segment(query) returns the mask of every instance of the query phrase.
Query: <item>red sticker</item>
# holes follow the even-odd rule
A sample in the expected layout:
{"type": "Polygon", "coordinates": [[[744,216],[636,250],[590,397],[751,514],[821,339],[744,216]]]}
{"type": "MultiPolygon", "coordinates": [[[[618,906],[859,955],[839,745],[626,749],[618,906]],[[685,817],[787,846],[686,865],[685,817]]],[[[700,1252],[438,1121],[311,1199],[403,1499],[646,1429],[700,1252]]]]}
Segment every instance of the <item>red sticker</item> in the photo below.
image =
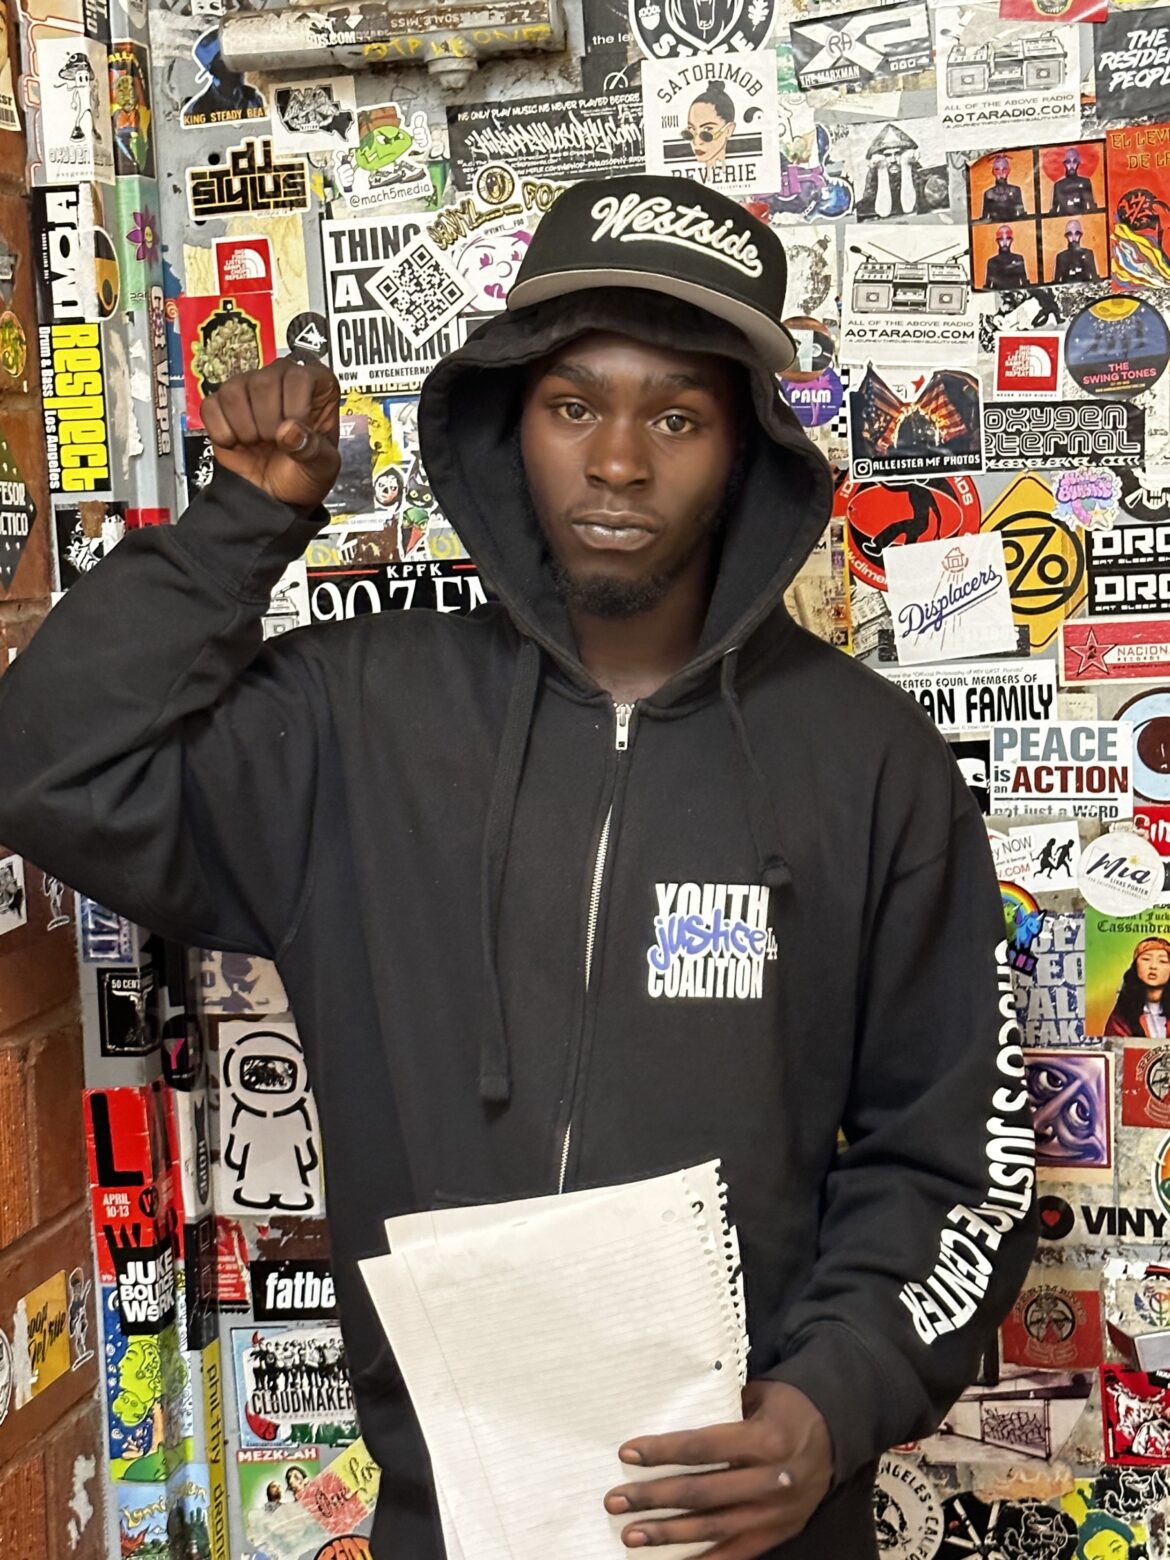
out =
{"type": "Polygon", "coordinates": [[[166,508],[128,508],[125,512],[125,522],[127,530],[170,524],[170,510],[166,508]]]}
{"type": "Polygon", "coordinates": [[[1144,1127],[1170,1128],[1170,1046],[1129,1046],[1124,1048],[1122,1058],[1122,1121],[1124,1125],[1144,1127]]]}
{"type": "Polygon", "coordinates": [[[1102,1362],[1103,1340],[1100,1294],[1096,1289],[1074,1290],[1061,1285],[1039,1284],[1023,1289],[1002,1326],[1003,1359],[1007,1363],[1045,1370],[1096,1368],[1102,1362]]]}
{"type": "Polygon", "coordinates": [[[219,289],[222,295],[235,296],[250,293],[271,293],[273,289],[273,273],[271,241],[266,237],[259,236],[244,238],[220,238],[213,241],[219,289]]]}
{"type": "Polygon", "coordinates": [[[995,391],[998,398],[1033,394],[1056,395],[1059,389],[1061,337],[1054,333],[1027,332],[1018,334],[1005,332],[996,338],[996,360],[995,391]]]}
{"type": "Polygon", "coordinates": [[[1149,1467],[1165,1465],[1170,1459],[1170,1379],[1164,1373],[1150,1374],[1104,1365],[1102,1369],[1102,1408],[1106,1462],[1128,1466],[1149,1467]]]}
{"type": "Polygon", "coordinates": [[[833,515],[846,521],[849,565],[853,576],[884,592],[888,586],[881,556],[887,547],[949,538],[978,532],[982,507],[973,482],[967,477],[925,477],[916,481],[860,482],[848,480],[837,490],[833,515]]]}
{"type": "Polygon", "coordinates": [[[1003,19],[1030,21],[1045,23],[1050,27],[1055,23],[1102,22],[1107,18],[1108,0],[1000,0],[999,16],[1003,19]]]}
{"type": "Polygon", "coordinates": [[[275,360],[276,354],[271,295],[252,293],[243,298],[219,296],[195,297],[182,296],[177,300],[179,331],[183,361],[188,428],[203,428],[199,405],[232,376],[253,370],[275,360]]]}

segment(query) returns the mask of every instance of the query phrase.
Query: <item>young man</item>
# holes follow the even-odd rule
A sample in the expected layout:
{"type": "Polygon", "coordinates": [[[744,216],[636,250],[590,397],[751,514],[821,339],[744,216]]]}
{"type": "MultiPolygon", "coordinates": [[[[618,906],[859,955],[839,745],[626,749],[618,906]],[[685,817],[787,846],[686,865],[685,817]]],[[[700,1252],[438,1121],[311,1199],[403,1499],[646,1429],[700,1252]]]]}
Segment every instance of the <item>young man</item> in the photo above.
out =
{"type": "Polygon", "coordinates": [[[781,324],[786,262],[771,231],[722,196],[678,179],[634,177],[578,184],[544,219],[508,304],[430,375],[419,410],[422,454],[438,502],[464,538],[500,600],[469,618],[387,612],[262,643],[259,625],[270,587],[326,520],[320,504],[337,472],[337,391],[331,376],[286,361],[228,383],[203,406],[218,473],[176,527],[134,533],[71,591],[0,683],[0,840],[135,920],[195,944],[276,958],[317,1088],[340,1310],[364,1436],[384,1470],[373,1549],[379,1560],[434,1560],[444,1553],[425,1447],[364,1289],[356,1259],[385,1249],[382,1219],[402,1211],[631,1180],[719,1156],[739,1226],[752,1352],[743,1423],[695,1427],[614,1447],[614,1483],[596,1497],[619,1514],[627,1546],[708,1541],[712,1560],[864,1560],[875,1555],[871,1477],[884,1448],[930,1429],[975,1371],[1028,1266],[1032,1148],[1001,911],[983,824],[941,738],[913,701],[797,627],[779,604],[830,512],[830,472],[776,392],[794,346],[781,324]],[[619,1453],[646,1466],[729,1464],[724,1470],[624,1484],[619,1453]],[[659,1505],[680,1516],[639,1523],[659,1505]]]}

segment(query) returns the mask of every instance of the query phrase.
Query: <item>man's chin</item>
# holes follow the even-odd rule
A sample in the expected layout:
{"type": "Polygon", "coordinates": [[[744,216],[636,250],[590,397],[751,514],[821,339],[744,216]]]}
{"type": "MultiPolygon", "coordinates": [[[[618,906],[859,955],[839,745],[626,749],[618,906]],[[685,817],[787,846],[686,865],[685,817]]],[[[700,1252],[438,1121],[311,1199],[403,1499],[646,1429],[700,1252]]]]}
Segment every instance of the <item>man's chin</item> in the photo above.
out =
{"type": "Polygon", "coordinates": [[[580,573],[568,570],[554,560],[552,566],[555,585],[559,599],[568,607],[596,617],[618,619],[634,616],[651,609],[661,601],[669,584],[668,579],[652,574],[633,579],[604,573],[580,573]]]}

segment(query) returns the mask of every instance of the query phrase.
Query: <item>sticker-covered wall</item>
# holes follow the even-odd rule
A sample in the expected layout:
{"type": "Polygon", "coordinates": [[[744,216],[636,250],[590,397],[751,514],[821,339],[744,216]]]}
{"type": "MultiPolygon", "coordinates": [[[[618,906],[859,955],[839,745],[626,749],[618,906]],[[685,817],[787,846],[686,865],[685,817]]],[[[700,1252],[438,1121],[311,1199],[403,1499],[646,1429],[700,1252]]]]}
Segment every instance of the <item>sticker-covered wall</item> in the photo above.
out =
{"type": "MultiPolygon", "coordinates": [[[[787,321],[800,352],[781,390],[840,476],[831,524],[787,598],[800,624],[900,685],[943,730],[984,813],[997,866],[1038,1141],[1041,1241],[1032,1273],[972,1385],[929,1439],[893,1450],[879,1469],[875,1511],[882,1554],[905,1560],[1009,1555],[1016,1560],[1170,1560],[1170,311],[1170,8],[1107,0],[903,0],[862,9],[837,0],[524,0],[512,5],[230,7],[217,0],[26,0],[19,71],[0,58],[0,130],[21,102],[27,121],[33,247],[22,265],[19,202],[0,197],[0,390],[41,391],[0,433],[0,603],[69,589],[133,528],[171,523],[211,473],[199,402],[233,374],[290,353],[328,362],[342,387],[341,468],[324,530],[274,589],[265,634],[387,611],[471,612],[491,592],[432,494],[417,449],[417,393],[428,371],[503,303],[538,223],[572,181],[628,169],[686,176],[727,193],[777,230],[789,254],[787,321]]],[[[78,896],[76,928],[85,1040],[85,1107],[105,1413],[108,1552],[184,1560],[366,1560],[378,1473],[360,1441],[336,1317],[315,1106],[296,1028],[274,969],[246,956],[183,951],[78,896]]],[[[926,1336],[947,1329],[967,1306],[971,1275],[957,1255],[907,1297],[926,1336]]],[[[0,950],[34,872],[16,856],[0,861],[0,950]]],[[[24,1304],[81,1316],[62,1275],[24,1304]]]]}

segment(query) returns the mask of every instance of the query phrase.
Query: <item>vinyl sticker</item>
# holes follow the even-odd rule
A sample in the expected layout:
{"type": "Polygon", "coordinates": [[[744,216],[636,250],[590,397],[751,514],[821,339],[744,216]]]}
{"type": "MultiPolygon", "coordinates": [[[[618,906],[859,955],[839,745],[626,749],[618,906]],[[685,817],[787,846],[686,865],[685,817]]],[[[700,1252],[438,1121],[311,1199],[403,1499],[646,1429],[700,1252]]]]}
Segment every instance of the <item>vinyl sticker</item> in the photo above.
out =
{"type": "Polygon", "coordinates": [[[321,1210],[319,1128],[302,1049],[293,1024],[266,1019],[260,1022],[224,1021],[219,1028],[220,1106],[220,1152],[216,1206],[235,1213],[281,1212],[311,1214],[321,1210]]]}
{"type": "Polygon", "coordinates": [[[1163,899],[1164,868],[1158,852],[1136,831],[1116,831],[1106,833],[1086,845],[1082,851],[1077,874],[1078,890],[1088,906],[1105,914],[1121,916],[1138,914],[1163,899]]]}
{"type": "Polygon", "coordinates": [[[27,923],[27,905],[24,862],[20,856],[10,855],[0,859],[0,936],[27,923]]]}
{"type": "Polygon", "coordinates": [[[1013,971],[1013,983],[1024,1046],[1029,1049],[1074,1047],[1085,1044],[1085,917],[1079,913],[1047,914],[1043,926],[1031,944],[1036,966],[1029,972],[1013,971]]]}
{"type": "Polygon", "coordinates": [[[1071,816],[1114,820],[1132,816],[1131,733],[1126,725],[1115,722],[1086,723],[1056,721],[1041,725],[999,726],[992,727],[992,812],[1034,817],[1071,816]]]}
{"type": "Polygon", "coordinates": [[[1041,402],[1027,407],[986,401],[983,411],[985,469],[989,472],[1080,467],[1084,465],[1123,467],[1145,465],[1145,410],[1123,400],[1041,402]]]}
{"type": "Polygon", "coordinates": [[[1086,912],[1086,1034],[1090,1036],[1165,1039],[1170,1013],[1161,993],[1170,982],[1170,910],[1157,906],[1136,917],[1123,919],[1086,912]]]}
{"type": "MultiPolygon", "coordinates": [[[[582,95],[462,105],[447,110],[452,177],[458,189],[469,192],[474,186],[477,173],[484,164],[506,163],[518,176],[543,180],[551,175],[565,181],[646,171],[647,163],[642,94],[636,91],[616,92],[601,101],[582,95]]],[[[772,91],[775,96],[775,57],[771,56],[772,91]]]]}
{"type": "Polygon", "coordinates": [[[1122,522],[1108,530],[1092,533],[1088,541],[1089,613],[1104,616],[1140,616],[1170,612],[1170,523],[1151,523],[1122,522]]]}
{"type": "Polygon", "coordinates": [[[1089,394],[1129,397],[1139,395],[1158,382],[1165,371],[1170,354],[1170,330],[1161,314],[1147,303],[1129,296],[1101,299],[1080,312],[1070,323],[1065,339],[1065,361],[1070,377],[1089,394]]]}
{"type": "Polygon", "coordinates": [[[241,1444],[245,1448],[276,1444],[309,1443],[339,1445],[356,1440],[358,1435],[352,1391],[345,1364],[345,1352],[338,1326],[328,1323],[301,1327],[270,1325],[231,1329],[241,1444]]]}
{"type": "Polygon", "coordinates": [[[1170,1461],[1170,1378],[1124,1369],[1114,1365],[1102,1365],[1101,1370],[1101,1394],[1106,1458],[1107,1462],[1135,1466],[1161,1466],[1170,1461]]]}
{"type": "Polygon", "coordinates": [[[1097,118],[1099,123],[1153,118],[1170,111],[1170,8],[1160,7],[1134,13],[1114,12],[1092,30],[1097,118]]]}
{"type": "Polygon", "coordinates": [[[1028,1285],[1020,1293],[1002,1326],[1003,1356],[1005,1362],[1040,1370],[1063,1369],[1095,1369],[1101,1364],[1104,1345],[1100,1294],[1098,1290],[1053,1282],[1047,1281],[1028,1285]]]}
{"type": "MultiPolygon", "coordinates": [[[[1126,1045],[1122,1051],[1121,1121],[1124,1126],[1170,1129],[1170,1045],[1126,1045]]],[[[1170,1325],[1169,1315],[1163,1325],[1170,1325]]]]}
{"type": "Polygon", "coordinates": [[[732,196],[778,187],[780,178],[775,57],[770,51],[735,54],[710,54],[690,62],[645,62],[642,71],[643,114],[646,131],[646,167],[648,172],[687,177],[732,196]]]}
{"type": "Polygon", "coordinates": [[[150,80],[150,56],[145,44],[125,40],[110,44],[108,58],[108,74],[115,174],[118,178],[139,176],[154,179],[156,171],[150,80]]]}
{"type": "Polygon", "coordinates": [[[264,235],[244,238],[217,238],[212,241],[218,285],[221,294],[232,297],[253,292],[271,293],[273,289],[273,263],[271,240],[264,235]]]}
{"type": "Polygon", "coordinates": [[[40,123],[46,175],[49,182],[114,183],[115,171],[108,92],[107,49],[95,39],[71,36],[38,38],[36,58],[40,95],[40,123]]]}
{"type": "Polygon", "coordinates": [[[1107,171],[1112,217],[1110,236],[1114,280],[1122,284],[1157,287],[1170,285],[1170,256],[1164,240],[1165,217],[1170,196],[1170,160],[1166,160],[1163,151],[1170,126],[1154,125],[1110,130],[1107,135],[1107,171]]]}
{"type": "Polygon", "coordinates": [[[1048,721],[1055,712],[1056,690],[1055,666],[1048,660],[1014,662],[994,661],[909,669],[879,665],[880,674],[915,698],[941,731],[962,731],[982,729],[1001,723],[1048,721]]]}
{"type": "Polygon", "coordinates": [[[432,181],[431,162],[439,159],[446,148],[433,144],[441,138],[433,136],[425,114],[418,110],[408,117],[397,102],[366,106],[357,109],[356,144],[334,149],[332,160],[335,193],[328,209],[332,217],[359,216],[411,202],[430,202],[436,199],[436,184],[432,181]]]}
{"type": "Polygon", "coordinates": [[[945,229],[910,224],[899,227],[895,244],[861,235],[845,248],[841,351],[844,358],[856,362],[878,357],[884,362],[920,362],[931,347],[942,349],[947,363],[957,366],[975,361],[977,317],[970,283],[965,238],[945,229]]]}
{"type": "Polygon", "coordinates": [[[1016,641],[1002,539],[993,533],[890,549],[883,559],[887,575],[889,602],[900,664],[960,659],[1014,650],[1016,641]]]}
{"type": "Polygon", "coordinates": [[[199,89],[180,109],[180,124],[187,129],[206,125],[247,122],[267,117],[268,111],[261,93],[239,73],[228,66],[223,56],[218,25],[202,33],[192,47],[199,89]]]}
{"type": "Polygon", "coordinates": [[[1037,138],[1049,142],[1065,137],[1075,142],[1080,132],[1080,43],[1077,28],[1037,28],[1033,23],[1002,21],[995,0],[967,5],[940,4],[934,11],[938,104],[947,149],[993,148],[1019,138],[1019,132],[1035,130],[1037,138]]]}
{"type": "Polygon", "coordinates": [[[760,49],[768,43],[775,21],[775,0],[714,0],[713,4],[698,0],[629,0],[629,28],[642,52],[652,59],[683,57],[723,50],[740,52],[760,49]]]}
{"type": "Polygon", "coordinates": [[[0,588],[6,593],[10,588],[28,542],[36,515],[36,508],[26,483],[4,434],[0,431],[0,588]]]}
{"type": "Polygon", "coordinates": [[[313,81],[273,81],[268,86],[271,115],[273,144],[278,152],[325,152],[348,146],[356,146],[358,140],[355,78],[346,74],[313,81]]]}
{"type": "Polygon", "coordinates": [[[1116,718],[1130,723],[1132,732],[1135,795],[1144,800],[1159,803],[1170,803],[1170,690],[1157,690],[1136,695],[1118,708],[1116,718]]]}
{"type": "Polygon", "coordinates": [[[467,297],[466,287],[432,248],[418,245],[424,233],[424,220],[414,216],[390,216],[321,223],[333,368],[342,387],[370,391],[416,390],[431,367],[460,343],[462,335],[458,300],[467,297]],[[432,331],[430,309],[438,304],[444,316],[432,331]]]}
{"type": "Polygon", "coordinates": [[[1021,399],[1030,401],[1038,397],[1054,397],[1059,394],[1062,353],[1062,335],[1057,333],[1016,333],[1002,332],[996,338],[994,391],[997,400],[1021,399]]]}
{"type": "Polygon", "coordinates": [[[202,427],[201,402],[234,375],[255,370],[276,359],[272,297],[255,292],[239,297],[180,297],[177,301],[179,332],[183,354],[187,423],[192,428],[202,427]]]}
{"type": "Polygon", "coordinates": [[[951,370],[892,366],[879,370],[871,364],[854,387],[851,379],[848,397],[851,470],[854,479],[952,474],[982,470],[982,412],[979,382],[974,375],[951,370]]]}
{"type": "Polygon", "coordinates": [[[1062,625],[1060,658],[1062,682],[1068,685],[1090,685],[1101,682],[1156,681],[1170,682],[1170,617],[1150,616],[1134,621],[1116,618],[1081,618],[1062,625]]]}
{"type": "Polygon", "coordinates": [[[925,3],[886,5],[823,19],[792,22],[790,30],[797,84],[803,92],[827,87],[851,93],[929,88],[932,84],[934,55],[925,3]]]}
{"type": "Polygon", "coordinates": [[[276,153],[272,140],[266,137],[261,139],[246,139],[238,145],[227,149],[226,160],[204,166],[188,166],[185,175],[189,216],[195,221],[217,217],[307,212],[311,205],[308,163],[302,155],[276,153]]]}

